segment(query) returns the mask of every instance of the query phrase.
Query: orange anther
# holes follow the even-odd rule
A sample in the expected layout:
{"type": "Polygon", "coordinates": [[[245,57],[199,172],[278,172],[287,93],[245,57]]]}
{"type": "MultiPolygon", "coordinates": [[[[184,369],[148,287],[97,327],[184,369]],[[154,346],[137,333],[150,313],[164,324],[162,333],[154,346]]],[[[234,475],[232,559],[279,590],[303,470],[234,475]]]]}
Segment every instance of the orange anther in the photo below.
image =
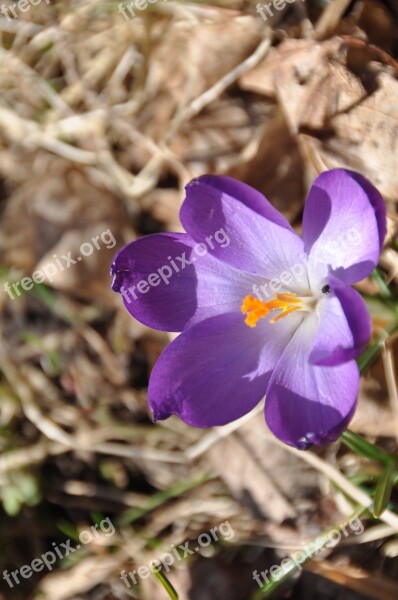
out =
{"type": "Polygon", "coordinates": [[[259,319],[264,317],[274,310],[278,310],[282,311],[269,322],[274,323],[283,317],[301,308],[303,304],[301,299],[296,297],[293,293],[288,292],[283,294],[276,294],[274,299],[266,302],[263,301],[250,295],[246,296],[243,300],[241,308],[242,313],[247,315],[245,321],[246,324],[250,327],[255,327],[259,319]]]}

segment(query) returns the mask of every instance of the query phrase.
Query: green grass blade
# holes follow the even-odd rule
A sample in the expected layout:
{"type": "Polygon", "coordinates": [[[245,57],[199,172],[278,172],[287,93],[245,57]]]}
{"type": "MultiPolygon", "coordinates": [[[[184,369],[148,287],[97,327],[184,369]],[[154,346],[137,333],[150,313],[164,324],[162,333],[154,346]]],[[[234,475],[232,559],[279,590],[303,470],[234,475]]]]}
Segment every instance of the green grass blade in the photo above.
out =
{"type": "Polygon", "coordinates": [[[373,506],[373,515],[376,519],[382,514],[389,504],[394,483],[394,479],[396,468],[395,460],[386,466],[380,477],[376,488],[373,506]]]}
{"type": "Polygon", "coordinates": [[[339,439],[349,448],[356,453],[366,458],[380,462],[385,465],[389,465],[395,462],[392,456],[383,450],[370,443],[359,435],[349,430],[345,430],[339,439]]]}
{"type": "Polygon", "coordinates": [[[160,572],[161,571],[155,571],[153,567],[151,567],[151,571],[161,584],[163,586],[171,600],[178,600],[179,596],[175,589],[165,574],[160,572]]]}

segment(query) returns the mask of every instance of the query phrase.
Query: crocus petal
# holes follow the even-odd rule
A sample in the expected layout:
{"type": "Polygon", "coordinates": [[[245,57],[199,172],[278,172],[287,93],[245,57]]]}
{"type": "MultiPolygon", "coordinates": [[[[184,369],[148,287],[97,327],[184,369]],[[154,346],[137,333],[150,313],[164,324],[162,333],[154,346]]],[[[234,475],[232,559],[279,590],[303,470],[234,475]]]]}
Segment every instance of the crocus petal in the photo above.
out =
{"type": "Polygon", "coordinates": [[[309,275],[312,289],[322,286],[331,270],[349,285],[369,275],[377,264],[386,231],[386,211],[382,197],[369,181],[359,174],[342,169],[335,169],[323,173],[314,181],[306,201],[303,218],[303,237],[306,252],[309,256],[309,275]]]}
{"type": "Polygon", "coordinates": [[[308,281],[306,273],[306,259],[303,242],[293,231],[282,216],[263,198],[263,209],[259,213],[260,205],[259,193],[246,186],[231,183],[229,179],[205,176],[190,183],[186,189],[187,194],[180,213],[180,219],[187,233],[198,242],[210,244],[208,239],[212,238],[213,248],[209,251],[222,261],[241,270],[264,276],[268,279],[279,279],[283,273],[290,274],[296,270],[300,275],[295,276],[294,290],[300,293],[308,290],[308,281]],[[225,240],[220,244],[217,240],[225,240]]]}
{"type": "Polygon", "coordinates": [[[256,189],[236,179],[222,175],[205,175],[193,181],[202,183],[223,193],[237,200],[264,217],[268,220],[273,222],[293,232],[294,231],[287,219],[256,189]]]}
{"type": "Polygon", "coordinates": [[[303,317],[293,314],[278,324],[278,334],[276,335],[275,326],[263,318],[253,329],[244,324],[242,313],[231,313],[213,317],[197,324],[185,331],[167,346],[154,366],[150,379],[148,393],[149,403],[155,419],[165,419],[174,413],[191,426],[206,427],[222,425],[239,418],[253,409],[263,396],[272,371],[280,355],[303,317]]]}
{"type": "Polygon", "coordinates": [[[320,321],[316,339],[310,355],[310,363],[322,365],[337,365],[351,360],[360,354],[365,348],[370,338],[371,332],[371,320],[365,302],[357,291],[345,285],[339,280],[330,276],[329,283],[333,296],[326,295],[319,303],[317,309],[320,321]]]}
{"type": "Polygon", "coordinates": [[[317,327],[317,316],[314,314],[307,317],[300,326],[283,353],[273,373],[266,393],[265,416],[269,429],[282,441],[297,448],[305,449],[314,444],[318,445],[335,440],[345,428],[354,413],[359,385],[359,371],[357,365],[353,360],[337,366],[321,366],[310,364],[309,357],[317,327]]]}
{"type": "MultiPolygon", "coordinates": [[[[122,248],[114,259],[111,270],[114,277],[113,289],[121,293],[127,310],[139,321],[153,328],[166,331],[182,331],[193,324],[216,314],[239,311],[244,297],[252,292],[252,286],[256,283],[261,284],[265,280],[229,267],[215,258],[207,254],[202,256],[196,253],[194,240],[184,233],[163,233],[146,236],[135,241],[122,248]]],[[[204,248],[198,249],[203,254],[204,248]]]]}

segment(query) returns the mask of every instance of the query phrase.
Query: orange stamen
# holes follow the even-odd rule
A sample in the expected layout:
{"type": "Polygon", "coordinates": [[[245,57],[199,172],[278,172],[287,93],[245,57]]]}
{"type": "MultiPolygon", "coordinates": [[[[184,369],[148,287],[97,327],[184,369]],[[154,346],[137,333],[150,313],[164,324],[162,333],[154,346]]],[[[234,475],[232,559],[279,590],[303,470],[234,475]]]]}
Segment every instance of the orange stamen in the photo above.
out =
{"type": "Polygon", "coordinates": [[[293,293],[288,292],[281,294],[275,294],[275,298],[269,301],[265,302],[250,295],[246,296],[242,303],[241,309],[242,313],[247,315],[245,321],[248,326],[252,328],[256,326],[258,320],[266,316],[273,310],[279,310],[282,311],[269,322],[273,323],[276,322],[287,315],[303,307],[303,301],[293,293]]]}

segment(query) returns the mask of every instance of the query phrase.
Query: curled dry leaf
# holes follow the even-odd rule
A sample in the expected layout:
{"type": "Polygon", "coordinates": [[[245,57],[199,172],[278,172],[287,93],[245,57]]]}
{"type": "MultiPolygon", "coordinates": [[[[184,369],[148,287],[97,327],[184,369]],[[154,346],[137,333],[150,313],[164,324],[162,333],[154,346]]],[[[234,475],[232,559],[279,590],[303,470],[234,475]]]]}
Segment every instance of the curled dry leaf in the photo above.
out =
{"type": "Polygon", "coordinates": [[[298,138],[303,156],[308,165],[312,164],[315,171],[344,166],[361,172],[375,184],[387,200],[397,200],[398,176],[396,165],[398,137],[398,106],[396,102],[398,91],[398,64],[382,50],[353,37],[337,37],[322,43],[304,40],[287,40],[277,48],[257,67],[242,77],[241,84],[245,89],[256,91],[276,99],[283,111],[292,133],[298,138]]]}

